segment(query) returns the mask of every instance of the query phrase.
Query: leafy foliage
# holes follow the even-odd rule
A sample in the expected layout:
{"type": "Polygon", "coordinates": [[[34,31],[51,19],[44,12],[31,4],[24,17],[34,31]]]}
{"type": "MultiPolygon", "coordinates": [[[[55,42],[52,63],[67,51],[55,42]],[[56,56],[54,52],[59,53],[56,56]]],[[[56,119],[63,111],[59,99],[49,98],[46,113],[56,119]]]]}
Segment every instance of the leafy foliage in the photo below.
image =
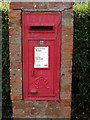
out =
{"type": "MultiPolygon", "coordinates": [[[[74,44],[73,61],[73,89],[73,99],[72,106],[73,112],[72,116],[74,117],[73,119],[79,120],[88,119],[88,118],[90,114],[90,107],[89,109],[90,103],[90,85],[90,35],[88,30],[90,27],[90,20],[89,22],[90,15],[90,11],[88,11],[88,8],[83,11],[78,5],[82,5],[82,3],[78,3],[74,11],[75,11],[74,22],[74,44]]],[[[83,3],[83,5],[86,4],[88,3],[83,3]]],[[[84,7],[86,6],[81,6],[84,7]]]]}
{"type": "Polygon", "coordinates": [[[3,57],[2,62],[2,67],[3,65],[2,72],[2,117],[3,119],[10,118],[11,116],[12,110],[11,106],[10,93],[10,73],[9,58],[9,39],[8,34],[9,36],[8,31],[8,14],[7,9],[4,9],[4,11],[2,11],[2,59],[3,57]]]}
{"type": "Polygon", "coordinates": [[[4,2],[0,2],[0,10],[4,11],[8,11],[9,9],[9,2],[6,2],[6,0],[2,1],[4,2]]]}
{"type": "Polygon", "coordinates": [[[79,17],[85,17],[86,15],[90,15],[90,10],[89,5],[90,3],[88,2],[79,2],[81,3],[74,4],[73,7],[74,11],[78,16],[79,17]]]}

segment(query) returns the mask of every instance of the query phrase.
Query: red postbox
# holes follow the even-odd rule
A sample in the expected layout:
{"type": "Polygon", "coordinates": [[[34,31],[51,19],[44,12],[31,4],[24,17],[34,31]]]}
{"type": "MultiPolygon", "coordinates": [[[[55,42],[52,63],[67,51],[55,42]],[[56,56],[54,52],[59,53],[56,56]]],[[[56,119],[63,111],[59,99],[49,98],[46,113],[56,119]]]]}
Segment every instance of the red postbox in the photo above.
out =
{"type": "Polygon", "coordinates": [[[60,22],[61,16],[59,12],[58,13],[40,12],[34,13],[36,12],[30,12],[32,13],[27,12],[23,12],[22,15],[22,46],[23,64],[23,96],[24,100],[59,100],[60,82],[60,35],[61,27],[60,22]]]}

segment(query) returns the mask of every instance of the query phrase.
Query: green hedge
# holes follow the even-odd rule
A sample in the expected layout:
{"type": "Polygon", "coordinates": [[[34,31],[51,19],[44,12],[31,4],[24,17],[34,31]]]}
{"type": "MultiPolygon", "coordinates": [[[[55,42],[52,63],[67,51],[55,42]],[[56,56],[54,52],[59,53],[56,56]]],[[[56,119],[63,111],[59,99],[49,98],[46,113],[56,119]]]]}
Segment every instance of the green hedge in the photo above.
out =
{"type": "Polygon", "coordinates": [[[85,6],[83,5],[86,4],[88,3],[78,3],[77,5],[74,5],[74,12],[75,10],[74,19],[74,43],[73,60],[73,84],[72,82],[73,88],[72,87],[73,92],[72,97],[73,97],[72,108],[72,118],[74,119],[78,119],[82,120],[84,119],[88,119],[88,118],[90,114],[90,82],[90,32],[89,34],[90,26],[90,11],[88,7],[85,6]],[[80,6],[80,5],[82,5],[81,7],[84,9],[81,9],[80,6]],[[82,7],[85,7],[85,10],[84,8],[82,7]],[[79,5],[79,8],[76,7],[78,7],[79,5]]]}
{"type": "Polygon", "coordinates": [[[2,11],[2,59],[3,57],[2,62],[2,67],[3,65],[2,72],[2,113],[3,119],[10,118],[12,113],[11,103],[10,96],[10,66],[9,62],[10,64],[9,59],[9,38],[8,34],[9,36],[8,31],[8,15],[7,13],[9,12],[5,11],[2,11]]]}

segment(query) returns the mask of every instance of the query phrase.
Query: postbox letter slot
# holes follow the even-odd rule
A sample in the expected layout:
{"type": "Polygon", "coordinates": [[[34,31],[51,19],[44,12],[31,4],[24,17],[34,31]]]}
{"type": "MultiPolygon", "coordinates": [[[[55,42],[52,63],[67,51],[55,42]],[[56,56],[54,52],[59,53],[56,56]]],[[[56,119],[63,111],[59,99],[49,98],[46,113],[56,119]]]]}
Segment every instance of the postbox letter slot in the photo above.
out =
{"type": "Polygon", "coordinates": [[[30,26],[30,31],[52,31],[53,30],[53,26],[30,26]]]}

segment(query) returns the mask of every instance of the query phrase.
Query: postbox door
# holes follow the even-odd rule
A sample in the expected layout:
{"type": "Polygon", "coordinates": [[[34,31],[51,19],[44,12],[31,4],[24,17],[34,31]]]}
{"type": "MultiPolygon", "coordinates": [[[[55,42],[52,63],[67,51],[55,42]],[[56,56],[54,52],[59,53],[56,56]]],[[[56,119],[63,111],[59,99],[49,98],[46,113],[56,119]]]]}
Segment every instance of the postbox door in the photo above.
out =
{"type": "MultiPolygon", "coordinates": [[[[58,32],[56,33],[54,33],[52,31],[52,36],[55,34],[56,38],[53,39],[53,36],[51,39],[46,37],[46,40],[45,37],[41,39],[41,36],[35,39],[34,40],[26,36],[24,31],[28,28],[28,25],[26,24],[24,24],[28,22],[28,19],[26,22],[26,19],[22,18],[24,19],[23,22],[23,84],[24,96],[24,100],[57,100],[59,99],[60,81],[60,24],[56,24],[56,28],[58,32]]],[[[38,30],[37,28],[37,31],[34,31],[34,34],[39,34],[38,30]]],[[[59,13],[57,17],[57,18],[59,22],[60,16],[60,14],[59,13]]],[[[25,13],[24,12],[23,17],[25,17],[25,13]]],[[[53,14],[52,14],[53,17],[55,15],[53,14]]],[[[42,34],[42,31],[39,32],[41,32],[40,34],[42,34]]],[[[44,35],[44,31],[43,29],[43,33],[44,35]]],[[[46,35],[46,30],[45,33],[46,35]]],[[[49,32],[48,35],[49,37],[49,32]]],[[[51,32],[50,35],[51,37],[51,32]]],[[[51,15],[51,13],[49,14],[51,15]]],[[[40,27],[39,29],[41,29],[40,27]]],[[[42,14],[41,15],[42,17],[42,14]]]]}
{"type": "Polygon", "coordinates": [[[44,41],[44,45],[42,47],[39,43],[39,41],[33,42],[35,41],[30,41],[29,44],[29,51],[32,51],[29,54],[29,62],[30,60],[29,67],[29,73],[32,73],[30,74],[29,75],[30,80],[29,83],[29,95],[32,96],[55,96],[54,85],[54,78],[55,80],[54,76],[55,78],[54,67],[55,63],[53,62],[55,62],[54,57],[54,53],[55,55],[54,50],[55,46],[54,45],[54,41],[44,41]],[[36,61],[34,60],[37,59],[36,61]],[[43,60],[44,59],[46,60],[43,60]]]}

